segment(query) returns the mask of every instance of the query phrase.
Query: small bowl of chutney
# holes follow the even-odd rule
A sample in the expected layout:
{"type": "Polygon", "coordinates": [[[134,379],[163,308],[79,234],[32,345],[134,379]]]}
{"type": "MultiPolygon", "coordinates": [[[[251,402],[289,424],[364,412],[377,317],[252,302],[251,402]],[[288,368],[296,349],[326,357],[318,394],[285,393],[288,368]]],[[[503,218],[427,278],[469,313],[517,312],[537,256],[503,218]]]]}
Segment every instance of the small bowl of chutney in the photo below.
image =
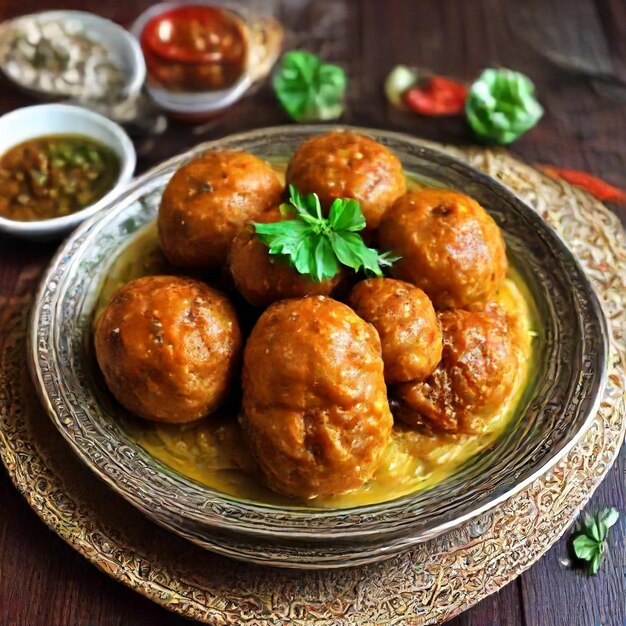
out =
{"type": "Polygon", "coordinates": [[[157,105],[175,117],[191,121],[206,119],[218,113],[240,99],[254,82],[268,73],[279,54],[282,41],[282,28],[275,20],[237,12],[225,7],[201,3],[193,4],[161,3],[151,7],[138,18],[131,29],[141,45],[148,71],[146,89],[157,105]]]}
{"type": "Polygon", "coordinates": [[[0,117],[0,232],[20,237],[39,240],[59,238],[96,213],[132,179],[136,161],[136,155],[132,142],[121,127],[101,115],[79,107],[63,104],[44,104],[15,110],[0,117]]]}

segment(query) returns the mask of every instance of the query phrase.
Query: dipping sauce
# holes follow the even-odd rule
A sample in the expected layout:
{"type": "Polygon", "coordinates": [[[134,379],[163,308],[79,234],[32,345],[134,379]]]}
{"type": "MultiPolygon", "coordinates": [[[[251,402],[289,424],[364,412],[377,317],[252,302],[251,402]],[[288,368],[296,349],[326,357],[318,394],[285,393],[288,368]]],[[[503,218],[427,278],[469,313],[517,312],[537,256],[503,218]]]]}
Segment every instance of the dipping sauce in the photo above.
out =
{"type": "Polygon", "coordinates": [[[51,135],[33,139],[13,147],[0,158],[0,216],[19,221],[31,221],[49,219],[70,214],[93,204],[114,187],[120,172],[120,159],[110,148],[88,137],[80,135],[51,135]]]}
{"type": "Polygon", "coordinates": [[[150,79],[166,90],[178,92],[200,92],[224,89],[234,84],[243,74],[247,51],[247,42],[242,21],[231,13],[217,7],[188,5],[172,9],[153,17],[145,26],[141,36],[141,44],[147,65],[150,79]]]}

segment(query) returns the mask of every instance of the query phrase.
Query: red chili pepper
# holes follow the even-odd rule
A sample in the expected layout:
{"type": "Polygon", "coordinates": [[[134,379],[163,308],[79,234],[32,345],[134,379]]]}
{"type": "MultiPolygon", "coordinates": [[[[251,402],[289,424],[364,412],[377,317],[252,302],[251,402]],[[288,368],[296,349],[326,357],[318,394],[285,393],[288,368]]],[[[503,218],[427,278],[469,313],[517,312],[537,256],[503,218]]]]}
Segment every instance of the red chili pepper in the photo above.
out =
{"type": "Polygon", "coordinates": [[[538,169],[552,178],[565,180],[571,184],[586,191],[601,201],[605,201],[626,204],[626,191],[618,188],[604,181],[585,172],[572,169],[562,168],[549,165],[539,165],[538,169]]]}
{"type": "Polygon", "coordinates": [[[468,91],[466,86],[458,82],[442,76],[432,76],[416,86],[409,88],[404,95],[404,101],[408,108],[419,114],[427,116],[447,116],[458,115],[463,112],[468,91]]]}

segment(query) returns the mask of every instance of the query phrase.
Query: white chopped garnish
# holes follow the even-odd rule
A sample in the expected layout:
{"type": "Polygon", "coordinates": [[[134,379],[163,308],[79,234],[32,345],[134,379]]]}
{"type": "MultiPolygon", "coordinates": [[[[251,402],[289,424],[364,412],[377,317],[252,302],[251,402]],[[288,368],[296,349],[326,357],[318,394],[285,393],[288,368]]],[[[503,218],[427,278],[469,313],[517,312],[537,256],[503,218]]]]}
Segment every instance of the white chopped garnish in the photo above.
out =
{"type": "Polygon", "coordinates": [[[85,29],[79,20],[44,20],[35,17],[21,19],[6,35],[7,41],[2,43],[2,63],[5,73],[22,86],[43,91],[55,96],[64,96],[98,100],[114,100],[120,96],[125,84],[124,73],[113,56],[103,44],[98,41],[98,35],[85,29]]]}

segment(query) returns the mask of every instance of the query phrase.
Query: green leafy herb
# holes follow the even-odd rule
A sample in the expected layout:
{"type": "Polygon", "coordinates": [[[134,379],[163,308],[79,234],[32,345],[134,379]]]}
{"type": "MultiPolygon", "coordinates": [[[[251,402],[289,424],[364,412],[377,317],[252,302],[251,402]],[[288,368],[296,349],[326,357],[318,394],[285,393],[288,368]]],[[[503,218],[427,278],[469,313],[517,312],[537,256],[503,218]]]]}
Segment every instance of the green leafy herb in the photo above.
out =
{"type": "Polygon", "coordinates": [[[288,51],[283,56],[277,72],[274,76],[273,85],[276,95],[283,107],[292,119],[299,122],[336,119],[342,114],[343,110],[342,100],[346,89],[347,79],[343,69],[335,65],[323,63],[319,57],[314,54],[304,51],[288,51]]]}
{"type": "Polygon", "coordinates": [[[508,144],[514,141],[536,124],[543,115],[543,109],[534,96],[534,87],[531,81],[521,73],[506,69],[485,69],[470,88],[466,103],[466,113],[468,121],[475,133],[484,140],[501,144],[508,144]]]}
{"type": "Polygon", "coordinates": [[[253,223],[258,237],[269,249],[270,254],[279,255],[287,259],[299,273],[309,275],[318,282],[334,277],[342,264],[357,271],[363,268],[367,273],[382,277],[383,267],[390,267],[398,258],[387,253],[381,254],[375,249],[367,247],[358,232],[365,227],[366,221],[358,202],[352,198],[335,199],[330,208],[328,218],[324,218],[318,194],[301,195],[295,187],[290,185],[290,202],[280,206],[281,212],[285,217],[293,215],[294,219],[271,223],[253,223]]]}
{"type": "Polygon", "coordinates": [[[609,528],[615,524],[619,518],[619,514],[615,508],[611,507],[602,509],[594,516],[588,514],[584,514],[580,522],[573,541],[573,547],[576,556],[583,561],[587,562],[588,572],[591,576],[597,573],[603,556],[606,550],[606,544],[609,528]]]}

